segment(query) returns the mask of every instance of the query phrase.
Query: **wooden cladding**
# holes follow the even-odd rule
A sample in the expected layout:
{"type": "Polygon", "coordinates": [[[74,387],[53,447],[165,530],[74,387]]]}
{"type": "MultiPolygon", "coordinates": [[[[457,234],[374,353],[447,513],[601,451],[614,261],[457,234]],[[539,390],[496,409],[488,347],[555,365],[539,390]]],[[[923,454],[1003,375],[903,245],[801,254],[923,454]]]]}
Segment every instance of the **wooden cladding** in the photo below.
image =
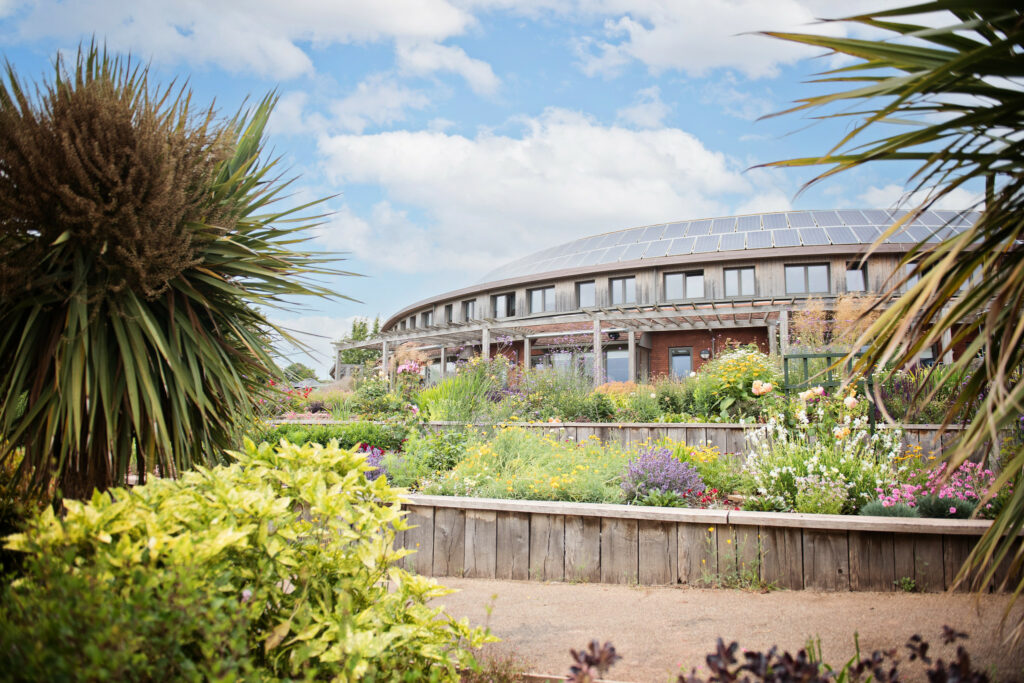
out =
{"type": "Polygon", "coordinates": [[[759,581],[782,588],[827,591],[894,591],[911,580],[918,591],[937,592],[949,589],[977,538],[988,528],[988,522],[974,521],[851,517],[643,507],[616,505],[497,500],[413,495],[405,507],[412,528],[398,535],[396,545],[415,551],[403,560],[407,569],[426,575],[549,581],[578,581],[627,584],[704,586],[759,581]]]}

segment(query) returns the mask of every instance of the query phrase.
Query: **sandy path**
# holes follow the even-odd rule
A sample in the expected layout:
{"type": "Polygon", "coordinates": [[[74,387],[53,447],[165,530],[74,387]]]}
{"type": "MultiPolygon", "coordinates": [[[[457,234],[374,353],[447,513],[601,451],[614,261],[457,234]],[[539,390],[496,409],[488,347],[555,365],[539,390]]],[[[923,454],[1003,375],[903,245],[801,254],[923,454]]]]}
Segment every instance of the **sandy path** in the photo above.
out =
{"type": "MultiPolygon", "coordinates": [[[[716,637],[739,641],[741,648],[766,648],[776,644],[795,653],[811,637],[820,639],[827,663],[842,664],[854,654],[853,633],[859,633],[862,653],[902,646],[911,634],[919,633],[932,644],[933,652],[948,657],[951,650],[940,646],[939,634],[944,623],[971,634],[967,644],[973,661],[981,662],[1002,680],[1024,680],[1024,649],[1005,646],[999,634],[999,620],[1007,601],[1006,596],[986,596],[977,604],[974,596],[961,594],[821,593],[806,591],[776,591],[762,594],[730,590],[691,589],[684,587],[647,587],[445,578],[440,582],[461,592],[435,601],[455,617],[468,617],[473,624],[487,624],[504,642],[498,647],[513,649],[531,661],[533,671],[564,674],[570,666],[568,649],[584,647],[591,639],[610,640],[623,657],[608,676],[620,681],[669,681],[683,668],[704,667],[704,656],[714,648],[716,637]]],[[[1024,614],[1019,604],[1014,614],[1024,614]]]]}

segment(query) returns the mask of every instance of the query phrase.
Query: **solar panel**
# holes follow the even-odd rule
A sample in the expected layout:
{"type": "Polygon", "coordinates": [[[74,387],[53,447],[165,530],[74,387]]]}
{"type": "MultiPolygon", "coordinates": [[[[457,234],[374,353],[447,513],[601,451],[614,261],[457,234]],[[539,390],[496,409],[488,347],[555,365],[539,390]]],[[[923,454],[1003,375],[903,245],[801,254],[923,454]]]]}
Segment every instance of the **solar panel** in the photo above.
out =
{"type": "Polygon", "coordinates": [[[627,246],[617,246],[606,250],[598,262],[600,264],[610,263],[618,261],[622,255],[626,250],[627,246]]]}
{"type": "Polygon", "coordinates": [[[932,211],[924,211],[915,222],[930,227],[939,227],[945,223],[932,211]]]}
{"type": "Polygon", "coordinates": [[[580,265],[584,266],[595,265],[601,261],[607,249],[600,249],[594,251],[588,252],[580,265]]]}
{"type": "Polygon", "coordinates": [[[619,233],[611,233],[603,236],[603,238],[596,248],[608,248],[616,245],[620,237],[619,233]]]}
{"type": "Polygon", "coordinates": [[[756,230],[761,230],[761,218],[758,214],[751,216],[740,216],[737,220],[736,230],[744,232],[756,230]]]}
{"type": "Polygon", "coordinates": [[[906,229],[906,233],[917,242],[920,242],[928,240],[932,237],[933,230],[925,226],[913,225],[906,229]]]}
{"type": "Polygon", "coordinates": [[[825,231],[832,244],[856,244],[860,242],[850,227],[842,226],[837,226],[826,228],[825,231]]]}
{"type": "Polygon", "coordinates": [[[684,237],[672,241],[667,255],[671,256],[682,255],[691,253],[695,238],[689,237],[684,237]]]}
{"type": "Polygon", "coordinates": [[[751,249],[768,248],[772,247],[772,239],[771,237],[772,231],[754,231],[754,232],[747,233],[746,249],[751,249]]]}
{"type": "Polygon", "coordinates": [[[775,247],[791,247],[800,246],[798,231],[791,229],[786,229],[782,230],[773,230],[772,233],[775,247]]]}
{"type": "Polygon", "coordinates": [[[597,248],[599,244],[603,241],[604,235],[600,235],[588,238],[581,243],[578,250],[583,252],[590,251],[597,248]]]}
{"type": "Polygon", "coordinates": [[[671,239],[685,236],[688,223],[686,222],[680,222],[667,225],[661,239],[671,239]]]}
{"type": "Polygon", "coordinates": [[[662,257],[667,255],[671,241],[667,240],[659,240],[661,241],[652,242],[642,257],[646,259],[662,257]]]}
{"type": "Polygon", "coordinates": [[[642,258],[649,245],[648,243],[641,243],[637,244],[633,244],[628,246],[625,251],[620,257],[619,261],[630,261],[642,258]]]}
{"type": "Polygon", "coordinates": [[[617,242],[618,245],[635,244],[639,239],[644,230],[642,229],[631,229],[623,232],[617,242]]]}
{"type": "Polygon", "coordinates": [[[804,245],[813,246],[830,244],[823,228],[802,228],[800,231],[801,238],[804,245]]]}
{"type": "Polygon", "coordinates": [[[734,232],[735,230],[736,218],[726,218],[724,219],[714,219],[712,226],[712,234],[720,234],[734,232]]]}
{"type": "Polygon", "coordinates": [[[765,230],[766,229],[783,229],[788,227],[785,214],[779,213],[774,213],[772,214],[767,214],[762,217],[765,230]]]}
{"type": "Polygon", "coordinates": [[[696,237],[696,242],[693,251],[695,253],[702,253],[713,252],[717,250],[720,238],[720,235],[708,235],[704,236],[696,237]]]}
{"type": "Polygon", "coordinates": [[[662,235],[665,231],[666,225],[658,225],[656,226],[651,226],[644,229],[638,241],[641,242],[647,242],[661,239],[662,235]]]}
{"type": "Polygon", "coordinates": [[[868,220],[869,223],[876,225],[889,225],[891,222],[888,212],[880,210],[864,210],[863,213],[868,220]]]}
{"type": "Polygon", "coordinates": [[[709,235],[711,225],[711,220],[701,220],[699,221],[694,221],[690,223],[686,233],[687,236],[709,235]]]}
{"type": "Polygon", "coordinates": [[[722,251],[732,251],[744,249],[745,239],[746,233],[736,232],[722,235],[719,250],[722,251]]]}
{"type": "Polygon", "coordinates": [[[835,211],[814,211],[812,214],[819,227],[826,227],[842,225],[843,223],[835,211]]]}
{"type": "Polygon", "coordinates": [[[886,243],[915,243],[919,241],[909,234],[908,230],[908,226],[903,226],[885,240],[886,243]]]}
{"type": "Polygon", "coordinates": [[[794,213],[788,213],[787,216],[790,226],[795,228],[800,227],[816,227],[816,224],[813,220],[809,212],[798,212],[794,213]]]}
{"type": "Polygon", "coordinates": [[[872,243],[880,234],[879,229],[873,226],[851,226],[850,228],[860,243],[872,243]]]}
{"type": "Polygon", "coordinates": [[[866,220],[862,213],[857,210],[841,210],[837,212],[846,225],[861,225],[871,222],[866,220]]]}

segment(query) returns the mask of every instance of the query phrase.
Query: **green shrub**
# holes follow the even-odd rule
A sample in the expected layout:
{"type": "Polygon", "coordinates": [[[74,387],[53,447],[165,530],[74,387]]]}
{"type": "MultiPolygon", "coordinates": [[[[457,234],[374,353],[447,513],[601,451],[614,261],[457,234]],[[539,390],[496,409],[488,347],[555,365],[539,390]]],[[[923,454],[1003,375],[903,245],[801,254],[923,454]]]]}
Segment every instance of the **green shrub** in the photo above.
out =
{"type": "Polygon", "coordinates": [[[431,579],[410,574],[394,565],[407,551],[393,549],[394,531],[407,528],[398,506],[399,493],[380,478],[369,482],[364,455],[332,446],[248,443],[232,465],[185,473],[179,480],[157,479],[143,486],[95,494],[89,503],[65,501],[67,516],[59,520],[49,508],[33,519],[27,532],[8,538],[8,547],[27,553],[25,579],[9,586],[0,610],[0,668],[28,673],[27,662],[40,662],[40,680],[59,670],[74,671],[73,679],[134,678],[127,665],[162,667],[161,674],[139,678],[231,678],[256,665],[261,680],[273,677],[378,681],[459,680],[458,668],[473,664],[469,651],[490,639],[484,632],[447,617],[426,603],[448,592],[431,579]]]}
{"type": "Polygon", "coordinates": [[[391,416],[405,414],[408,408],[407,403],[401,396],[390,391],[388,384],[384,379],[372,378],[361,382],[350,400],[351,412],[368,419],[383,419],[391,416]]]}
{"type": "Polygon", "coordinates": [[[403,453],[387,453],[384,457],[384,467],[391,485],[413,489],[418,488],[420,481],[432,475],[443,473],[452,469],[464,458],[470,437],[470,432],[451,430],[421,435],[415,431],[411,432],[403,453]]]}
{"type": "Polygon", "coordinates": [[[662,412],[666,414],[686,414],[694,412],[694,394],[695,382],[689,379],[682,380],[667,378],[663,378],[656,383],[655,388],[656,399],[662,412]]]}
{"type": "Polygon", "coordinates": [[[976,501],[966,500],[960,498],[932,496],[922,496],[917,499],[917,508],[921,516],[927,518],[942,518],[965,519],[970,518],[976,507],[976,501]]]}
{"type": "Polygon", "coordinates": [[[600,392],[594,392],[584,400],[582,408],[582,416],[586,421],[595,422],[606,422],[610,421],[616,412],[615,406],[611,398],[605,394],[600,392]]]}
{"type": "Polygon", "coordinates": [[[324,445],[333,440],[337,441],[340,447],[349,449],[365,443],[387,451],[401,450],[410,430],[399,424],[378,424],[367,422],[356,422],[347,424],[324,424],[320,425],[298,424],[281,424],[260,434],[262,440],[275,443],[283,439],[295,444],[316,443],[324,445]]]}
{"type": "Polygon", "coordinates": [[[420,391],[417,400],[430,420],[468,423],[492,419],[493,402],[490,397],[492,393],[502,388],[504,380],[508,374],[508,361],[503,355],[489,361],[475,359],[459,367],[456,373],[435,385],[420,391]]]}
{"type": "Polygon", "coordinates": [[[898,503],[888,506],[884,505],[881,501],[875,500],[864,505],[861,509],[858,514],[868,516],[909,517],[922,517],[916,508],[903,503],[898,503]]]}

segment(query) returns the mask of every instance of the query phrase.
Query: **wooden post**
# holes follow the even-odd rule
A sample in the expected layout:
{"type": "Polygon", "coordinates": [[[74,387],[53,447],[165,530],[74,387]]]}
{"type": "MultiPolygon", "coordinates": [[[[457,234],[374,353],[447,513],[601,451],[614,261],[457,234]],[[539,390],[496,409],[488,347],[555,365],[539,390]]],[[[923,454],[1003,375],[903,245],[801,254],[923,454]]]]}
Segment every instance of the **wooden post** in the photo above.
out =
{"type": "Polygon", "coordinates": [[[780,334],[780,351],[782,355],[786,355],[788,353],[789,341],[789,311],[785,309],[780,312],[779,322],[780,334]]]}
{"type": "Polygon", "coordinates": [[[335,381],[339,381],[341,379],[340,375],[341,369],[341,351],[342,350],[335,348],[335,355],[334,372],[333,376],[335,381]]]}
{"type": "Polygon", "coordinates": [[[389,387],[391,386],[390,377],[390,373],[388,365],[388,346],[387,341],[381,341],[381,354],[382,370],[384,374],[384,377],[389,387]]]}
{"type": "Polygon", "coordinates": [[[486,326],[482,328],[482,349],[481,353],[482,357],[486,360],[490,358],[490,333],[489,328],[486,326]]]}
{"type": "Polygon", "coordinates": [[[951,330],[947,328],[941,335],[941,343],[942,347],[947,349],[943,356],[942,360],[945,365],[951,365],[954,361],[954,356],[953,351],[950,347],[952,335],[951,330]]]}
{"type": "Polygon", "coordinates": [[[444,381],[446,374],[446,347],[442,345],[440,348],[440,381],[444,381]]]}
{"type": "Polygon", "coordinates": [[[595,388],[603,383],[603,373],[601,334],[601,324],[600,320],[594,320],[593,325],[593,381],[595,388]]]}
{"type": "Polygon", "coordinates": [[[768,331],[769,351],[770,355],[777,355],[778,351],[777,326],[775,323],[768,323],[767,327],[768,331]]]}
{"type": "Polygon", "coordinates": [[[637,380],[636,365],[636,354],[635,335],[634,330],[630,329],[627,333],[628,349],[628,381],[634,382],[637,380]]]}
{"type": "Polygon", "coordinates": [[[523,356],[523,366],[524,370],[528,370],[532,367],[531,363],[532,355],[531,341],[529,337],[524,337],[523,342],[524,347],[523,356]]]}

